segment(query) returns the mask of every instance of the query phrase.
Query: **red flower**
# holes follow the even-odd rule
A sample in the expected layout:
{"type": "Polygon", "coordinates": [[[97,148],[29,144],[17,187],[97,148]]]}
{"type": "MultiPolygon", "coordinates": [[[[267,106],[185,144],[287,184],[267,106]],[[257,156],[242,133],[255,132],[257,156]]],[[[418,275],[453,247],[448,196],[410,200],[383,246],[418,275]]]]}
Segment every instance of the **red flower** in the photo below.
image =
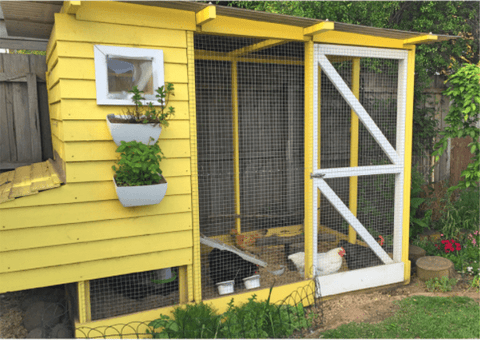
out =
{"type": "Polygon", "coordinates": [[[456,250],[458,251],[462,249],[461,245],[458,243],[454,244],[456,245],[456,250]]]}

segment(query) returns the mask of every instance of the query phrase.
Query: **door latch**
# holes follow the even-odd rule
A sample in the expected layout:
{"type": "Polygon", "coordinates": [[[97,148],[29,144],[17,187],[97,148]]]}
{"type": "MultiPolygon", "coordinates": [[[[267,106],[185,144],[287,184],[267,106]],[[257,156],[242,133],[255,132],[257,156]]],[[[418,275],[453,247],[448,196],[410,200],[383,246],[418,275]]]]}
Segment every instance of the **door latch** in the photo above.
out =
{"type": "Polygon", "coordinates": [[[326,175],[324,174],[318,174],[320,173],[315,174],[311,173],[310,176],[312,179],[315,178],[322,178],[326,175]]]}

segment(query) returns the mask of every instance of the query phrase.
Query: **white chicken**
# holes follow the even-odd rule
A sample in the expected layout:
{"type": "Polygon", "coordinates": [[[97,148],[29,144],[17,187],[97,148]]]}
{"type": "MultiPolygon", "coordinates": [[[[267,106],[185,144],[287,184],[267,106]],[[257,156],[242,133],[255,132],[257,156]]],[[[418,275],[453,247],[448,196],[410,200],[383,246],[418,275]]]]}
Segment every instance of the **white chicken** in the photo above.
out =
{"type": "MultiPolygon", "coordinates": [[[[340,248],[335,248],[327,252],[317,254],[317,259],[316,272],[317,276],[321,276],[331,274],[336,272],[340,269],[342,265],[343,257],[346,253],[343,247],[338,247],[340,248]]],[[[292,254],[288,256],[288,259],[292,261],[295,265],[297,269],[302,276],[304,275],[305,257],[305,252],[297,252],[299,253],[292,254]]]]}

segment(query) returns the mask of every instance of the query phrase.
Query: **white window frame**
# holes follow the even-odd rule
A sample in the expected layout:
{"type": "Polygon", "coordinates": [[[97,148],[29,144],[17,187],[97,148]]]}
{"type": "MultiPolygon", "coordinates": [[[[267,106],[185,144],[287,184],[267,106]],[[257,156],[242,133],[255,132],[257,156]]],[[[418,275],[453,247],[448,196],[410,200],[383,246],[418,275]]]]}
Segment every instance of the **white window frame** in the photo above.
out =
{"type": "MultiPolygon", "coordinates": [[[[156,89],[164,85],[164,68],[163,51],[161,50],[113,46],[94,45],[94,55],[96,86],[97,105],[133,105],[131,99],[133,95],[129,93],[127,98],[118,99],[108,98],[108,81],[107,56],[110,58],[130,58],[140,60],[152,60],[152,66],[153,88],[156,89]]],[[[144,95],[146,102],[151,102],[155,105],[160,105],[157,101],[155,93],[152,95],[144,95]]]]}

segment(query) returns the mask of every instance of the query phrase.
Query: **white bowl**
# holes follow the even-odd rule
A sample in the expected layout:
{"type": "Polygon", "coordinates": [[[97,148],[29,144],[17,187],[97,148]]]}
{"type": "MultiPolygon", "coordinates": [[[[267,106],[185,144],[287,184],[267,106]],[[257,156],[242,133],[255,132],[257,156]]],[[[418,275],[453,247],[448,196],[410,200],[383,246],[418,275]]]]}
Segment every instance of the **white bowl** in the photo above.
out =
{"type": "Polygon", "coordinates": [[[260,275],[258,274],[243,279],[246,289],[252,289],[260,287],[260,275]]]}
{"type": "Polygon", "coordinates": [[[228,281],[220,282],[216,284],[218,288],[219,294],[222,295],[229,294],[234,292],[234,280],[230,280],[232,281],[228,281]]]}

